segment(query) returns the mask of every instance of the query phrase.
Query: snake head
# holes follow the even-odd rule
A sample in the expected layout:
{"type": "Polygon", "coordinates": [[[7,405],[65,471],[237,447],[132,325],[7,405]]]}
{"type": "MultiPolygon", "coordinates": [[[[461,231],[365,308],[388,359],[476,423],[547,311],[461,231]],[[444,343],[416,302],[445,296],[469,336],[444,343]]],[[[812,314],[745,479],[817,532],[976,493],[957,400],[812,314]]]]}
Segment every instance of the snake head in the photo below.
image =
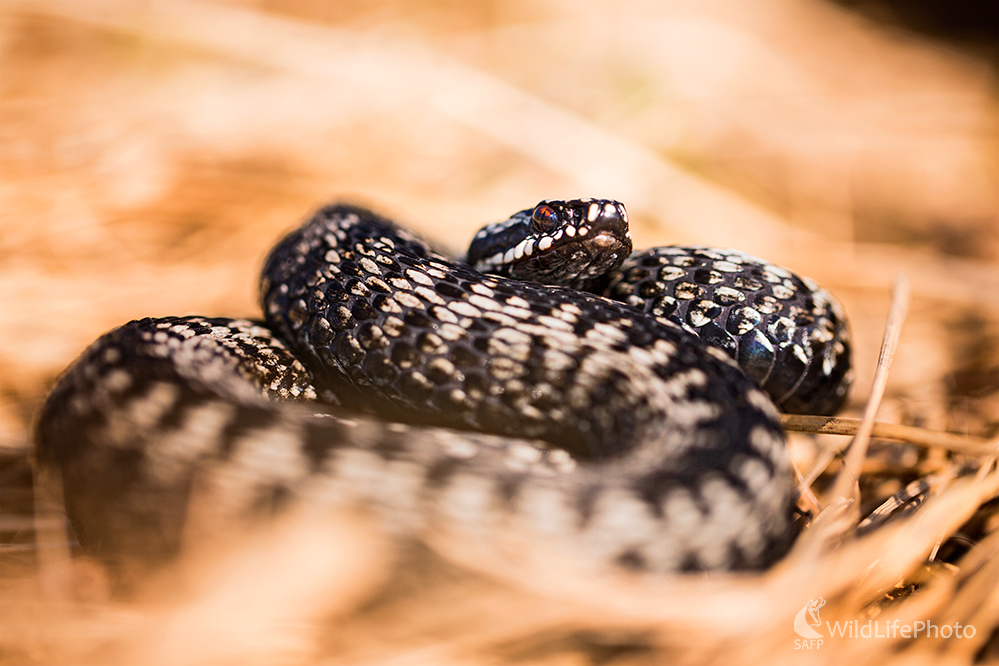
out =
{"type": "Polygon", "coordinates": [[[504,221],[488,225],[477,233],[470,247],[467,260],[477,271],[583,290],[620,264],[633,249],[625,207],[617,201],[601,199],[577,199],[573,200],[545,200],[532,208],[521,211],[504,221]]]}

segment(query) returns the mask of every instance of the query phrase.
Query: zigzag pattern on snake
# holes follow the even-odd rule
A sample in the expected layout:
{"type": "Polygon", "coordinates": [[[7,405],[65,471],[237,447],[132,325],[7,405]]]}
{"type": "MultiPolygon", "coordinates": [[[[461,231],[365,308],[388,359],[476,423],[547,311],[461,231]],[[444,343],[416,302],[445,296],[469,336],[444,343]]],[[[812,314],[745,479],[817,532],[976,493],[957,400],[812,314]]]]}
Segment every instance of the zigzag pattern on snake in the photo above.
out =
{"type": "MultiPolygon", "coordinates": [[[[38,461],[61,472],[66,507],[81,544],[111,563],[134,559],[153,561],[176,554],[192,501],[210,496],[209,510],[223,516],[273,510],[292,500],[334,507],[363,505],[376,513],[387,529],[416,536],[440,532],[499,542],[510,532],[594,567],[616,566],[635,571],[659,572],[767,567],[793,543],[796,492],[774,404],[725,352],[705,344],[685,328],[624,303],[572,289],[485,275],[433,252],[427,244],[389,221],[356,206],[327,206],[276,246],[265,265],[261,294],[267,323],[195,317],[138,320],[99,338],[62,376],[39,413],[36,431],[38,461]]],[[[831,391],[841,396],[848,381],[842,373],[831,391]]],[[[577,217],[590,202],[569,202],[577,217]]]]}

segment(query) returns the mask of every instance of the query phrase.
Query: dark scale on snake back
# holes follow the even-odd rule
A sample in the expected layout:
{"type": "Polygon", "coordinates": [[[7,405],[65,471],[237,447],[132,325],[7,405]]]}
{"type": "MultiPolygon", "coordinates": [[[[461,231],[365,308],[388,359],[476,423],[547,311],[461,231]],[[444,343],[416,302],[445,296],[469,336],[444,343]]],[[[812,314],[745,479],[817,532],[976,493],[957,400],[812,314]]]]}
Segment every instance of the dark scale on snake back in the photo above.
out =
{"type": "MultiPolygon", "coordinates": [[[[521,553],[526,540],[589,566],[654,572],[765,567],[784,554],[794,539],[795,484],[773,404],[723,351],[707,346],[679,325],[639,312],[631,305],[571,289],[484,275],[437,254],[412,234],[362,208],[332,205],[281,241],[267,260],[260,290],[267,323],[194,317],[136,320],[100,338],[65,372],[42,406],[36,431],[38,462],[61,473],[68,512],[83,546],[109,562],[170,556],[178,550],[189,505],[222,521],[300,501],[329,507],[365,505],[393,532],[460,535],[521,553]]],[[[569,202],[564,210],[584,210],[581,220],[624,217],[621,205],[569,202]]],[[[541,211],[539,229],[557,220],[559,207],[548,203],[555,216],[541,211]]],[[[616,256],[625,245],[600,242],[616,256]]]]}

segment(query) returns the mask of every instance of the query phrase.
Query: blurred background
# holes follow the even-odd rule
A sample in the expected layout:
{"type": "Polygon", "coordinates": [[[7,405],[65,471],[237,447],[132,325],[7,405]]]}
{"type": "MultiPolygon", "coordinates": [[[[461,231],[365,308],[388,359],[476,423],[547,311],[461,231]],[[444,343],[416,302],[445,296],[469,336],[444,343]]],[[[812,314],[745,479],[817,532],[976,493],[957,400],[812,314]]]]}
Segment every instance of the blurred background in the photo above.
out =
{"type": "MultiPolygon", "coordinates": [[[[256,275],[270,245],[322,203],[341,198],[369,205],[459,252],[477,228],[547,198],[594,196],[620,199],[629,208],[636,248],[677,242],[737,247],[812,277],[840,297],[855,327],[857,374],[853,413],[868,392],[893,280],[901,272],[913,282],[913,300],[880,419],[981,435],[994,433],[999,422],[999,147],[997,94],[999,10],[995,2],[884,2],[861,0],[708,0],[700,2],[637,0],[218,0],[0,0],[0,445],[6,514],[31,498],[15,482],[24,475],[31,414],[59,372],[99,334],[133,318],[182,314],[257,316],[256,275]]],[[[16,542],[24,525],[11,518],[1,523],[5,543],[16,542]]]]}

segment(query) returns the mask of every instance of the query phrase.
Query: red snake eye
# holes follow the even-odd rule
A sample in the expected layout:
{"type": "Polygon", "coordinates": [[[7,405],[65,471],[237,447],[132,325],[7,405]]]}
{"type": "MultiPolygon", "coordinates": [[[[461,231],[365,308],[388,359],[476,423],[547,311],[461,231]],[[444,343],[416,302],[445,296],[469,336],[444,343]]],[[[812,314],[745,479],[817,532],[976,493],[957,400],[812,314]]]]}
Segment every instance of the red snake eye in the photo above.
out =
{"type": "Polygon", "coordinates": [[[546,204],[539,204],[534,210],[532,214],[532,225],[535,231],[542,233],[549,231],[557,225],[557,213],[552,207],[546,204]]]}

